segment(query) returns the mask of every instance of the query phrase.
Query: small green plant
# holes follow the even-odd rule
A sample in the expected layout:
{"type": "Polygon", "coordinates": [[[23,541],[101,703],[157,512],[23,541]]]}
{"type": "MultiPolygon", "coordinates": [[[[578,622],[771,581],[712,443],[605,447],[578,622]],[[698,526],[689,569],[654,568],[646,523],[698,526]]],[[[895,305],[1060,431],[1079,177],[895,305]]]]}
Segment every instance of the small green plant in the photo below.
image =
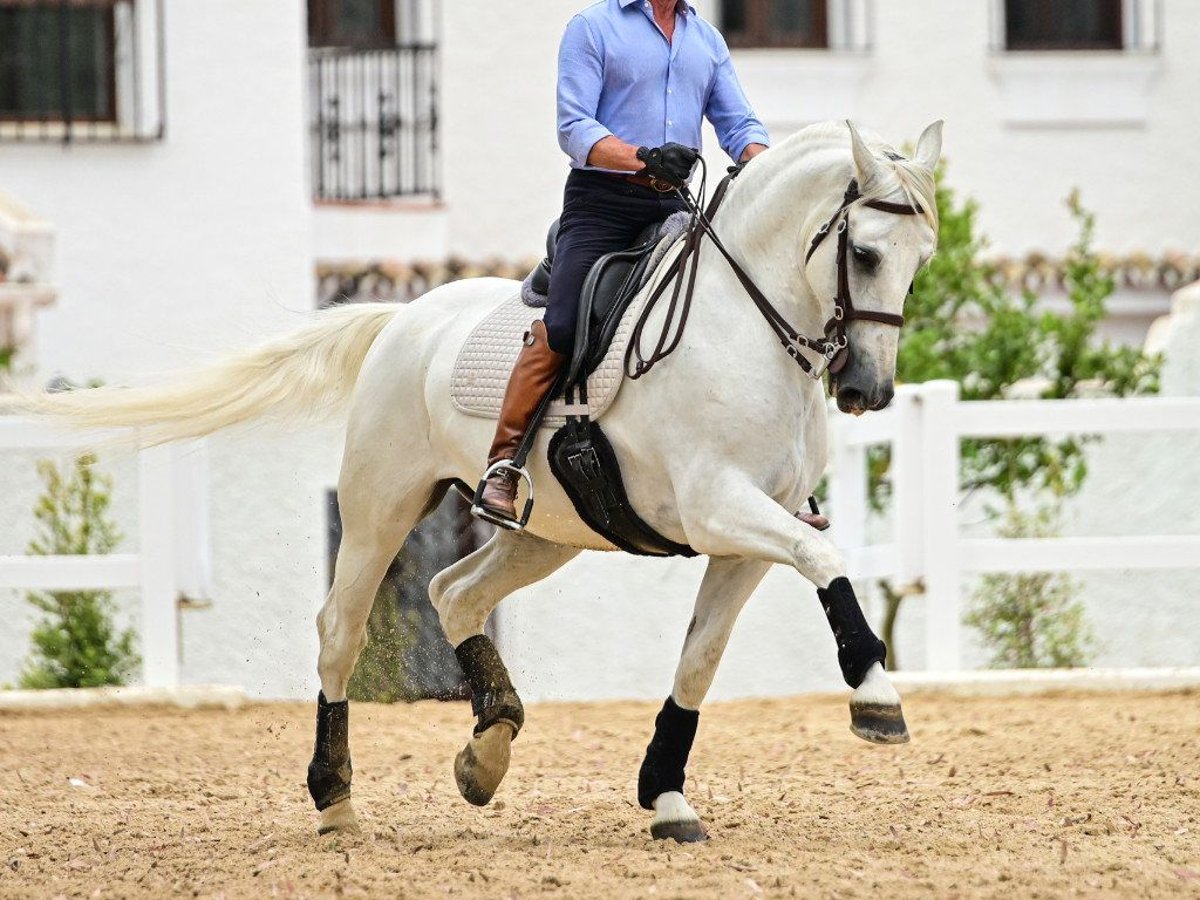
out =
{"type": "MultiPolygon", "coordinates": [[[[1001,668],[1046,668],[1073,667],[1086,664],[1096,641],[1077,596],[1078,585],[1063,574],[1034,573],[1013,575],[988,575],[983,577],[964,622],[978,631],[991,653],[990,666],[1001,668]]],[[[1059,533],[1054,514],[1046,509],[1024,514],[1012,506],[998,532],[1004,538],[1050,537],[1059,533]]]]}
{"type": "Polygon", "coordinates": [[[0,346],[0,371],[11,371],[12,362],[15,352],[14,348],[6,346],[0,346]]]}
{"type": "MultiPolygon", "coordinates": [[[[19,680],[22,687],[35,689],[118,685],[126,682],[139,663],[133,631],[118,632],[114,624],[115,605],[111,593],[99,591],[58,591],[28,594],[28,601],[42,613],[32,633],[33,651],[19,680]]],[[[34,509],[38,530],[27,551],[32,555],[99,555],[111,552],[122,538],[110,515],[112,479],[96,471],[94,455],[83,455],[63,469],[50,460],[39,461],[37,469],[45,488],[34,509]]]]}

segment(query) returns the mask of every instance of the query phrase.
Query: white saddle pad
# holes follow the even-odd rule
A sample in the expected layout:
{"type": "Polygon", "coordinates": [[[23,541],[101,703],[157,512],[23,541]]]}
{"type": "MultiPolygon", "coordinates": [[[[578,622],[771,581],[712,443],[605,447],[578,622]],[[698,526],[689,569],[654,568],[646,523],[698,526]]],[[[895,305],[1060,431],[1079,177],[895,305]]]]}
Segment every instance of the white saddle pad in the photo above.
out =
{"type": "MultiPolygon", "coordinates": [[[[452,377],[451,397],[456,408],[470,415],[493,419],[498,419],[505,388],[523,342],[524,335],[533,321],[542,317],[544,310],[530,307],[523,303],[517,292],[485,318],[469,335],[457,358],[452,377]]],[[[624,358],[632,327],[644,299],[638,298],[628,308],[601,363],[588,378],[588,411],[591,419],[598,419],[613,403],[624,377],[624,358]]],[[[551,404],[541,426],[557,428],[565,424],[566,405],[561,396],[551,404]]]]}

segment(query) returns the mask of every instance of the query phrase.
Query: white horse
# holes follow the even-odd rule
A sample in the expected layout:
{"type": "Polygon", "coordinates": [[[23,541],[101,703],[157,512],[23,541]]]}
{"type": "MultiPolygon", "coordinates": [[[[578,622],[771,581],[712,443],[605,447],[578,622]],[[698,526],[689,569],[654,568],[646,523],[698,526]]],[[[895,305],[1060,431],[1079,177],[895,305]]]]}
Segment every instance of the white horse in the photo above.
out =
{"type": "MultiPolygon", "coordinates": [[[[681,344],[650,376],[625,384],[602,422],[620,460],[632,507],[659,533],[710,557],[675,677],[639,778],[639,800],[655,812],[651,833],[689,841],[704,837],[699,818],[683,796],[683,774],[698,714],[740,609],[773,563],[792,566],[819,589],[852,693],[852,727],[861,737],[882,742],[908,740],[899,704],[845,575],[844,561],[829,539],[792,514],[816,487],[827,461],[825,389],[785,353],[725,261],[706,241],[697,276],[694,304],[681,344]]],[[[314,323],[233,360],[186,374],[165,386],[96,389],[28,398],[24,408],[87,427],[136,426],[146,442],[197,437],[271,412],[295,417],[328,410],[350,396],[351,404],[338,496],[344,527],[333,584],[317,622],[320,637],[318,734],[308,781],[325,831],[356,827],[350,796],[347,684],[366,639],[367,620],[380,580],[408,534],[454,481],[475,484],[492,435],[493,423],[459,413],[450,400],[452,368],[471,329],[518,289],[514,281],[480,278],[445,285],[406,305],[361,304],[319,313],[314,323]]],[[[937,227],[933,173],[941,148],[941,122],[926,128],[911,159],[839,122],[811,126],[756,158],[732,184],[714,221],[715,232],[766,296],[801,334],[820,336],[831,316],[837,287],[836,240],[824,241],[806,261],[813,238],[838,209],[851,178],[862,190],[843,215],[849,235],[848,279],[856,309],[899,315],[914,275],[935,250],[937,227]],[[900,204],[922,211],[921,215],[893,215],[900,204]]],[[[473,689],[477,731],[455,763],[460,790],[471,803],[487,803],[507,770],[511,743],[523,721],[519,700],[483,626],[502,598],[553,573],[584,549],[615,549],[582,522],[547,465],[545,430],[529,460],[539,497],[526,531],[498,531],[485,546],[435,576],[430,597],[473,689]]],[[[858,320],[848,326],[849,360],[830,385],[843,411],[856,414],[885,406],[891,398],[899,329],[883,322],[858,320]]],[[[661,308],[648,322],[651,335],[662,322],[661,308]]]]}

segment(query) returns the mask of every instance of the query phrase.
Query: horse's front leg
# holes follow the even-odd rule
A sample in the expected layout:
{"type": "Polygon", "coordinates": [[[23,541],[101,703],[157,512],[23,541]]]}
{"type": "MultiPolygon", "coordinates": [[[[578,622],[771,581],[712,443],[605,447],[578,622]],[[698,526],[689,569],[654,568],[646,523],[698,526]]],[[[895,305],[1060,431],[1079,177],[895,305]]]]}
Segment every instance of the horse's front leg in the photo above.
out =
{"type": "Polygon", "coordinates": [[[703,841],[705,832],[698,816],[684,797],[685,768],[696,732],[700,706],[709,689],[735,621],[744,604],[769,568],[769,564],[758,560],[711,559],[700,588],[676,673],[673,690],[656,719],[655,730],[639,774],[638,791],[640,805],[655,812],[650,832],[655,839],[671,838],[681,842],[703,841]]]}
{"type": "Polygon", "coordinates": [[[850,701],[851,731],[869,742],[888,744],[910,740],[897,694],[883,668],[887,648],[869,627],[845,570],[844,560],[832,542],[744,479],[730,478],[697,491],[679,494],[691,498],[686,509],[680,509],[689,542],[698,551],[715,556],[738,556],[793,566],[817,587],[820,602],[837,644],[838,660],[845,681],[854,691],[850,701]]]}

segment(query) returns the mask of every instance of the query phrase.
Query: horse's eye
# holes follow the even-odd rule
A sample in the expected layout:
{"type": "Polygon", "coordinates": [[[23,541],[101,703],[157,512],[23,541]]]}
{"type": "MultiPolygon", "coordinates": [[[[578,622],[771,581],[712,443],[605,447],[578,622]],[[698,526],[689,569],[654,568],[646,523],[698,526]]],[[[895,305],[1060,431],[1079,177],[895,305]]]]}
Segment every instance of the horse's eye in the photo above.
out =
{"type": "Polygon", "coordinates": [[[864,266],[867,270],[873,270],[878,267],[880,260],[879,255],[874,251],[865,247],[855,245],[853,248],[853,253],[855,260],[864,266]]]}

